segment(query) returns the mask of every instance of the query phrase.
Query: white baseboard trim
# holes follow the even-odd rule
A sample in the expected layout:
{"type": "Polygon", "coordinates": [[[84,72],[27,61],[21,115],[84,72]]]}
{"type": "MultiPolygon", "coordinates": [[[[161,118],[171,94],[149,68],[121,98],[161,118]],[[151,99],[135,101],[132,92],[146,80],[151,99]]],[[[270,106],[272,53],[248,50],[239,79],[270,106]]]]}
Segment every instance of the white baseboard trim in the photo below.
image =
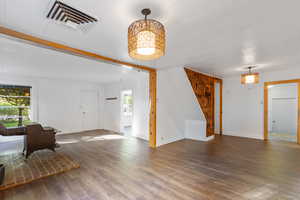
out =
{"type": "Polygon", "coordinates": [[[227,131],[223,131],[222,135],[225,135],[239,137],[247,138],[256,139],[263,140],[263,134],[262,136],[256,135],[245,134],[245,135],[238,134],[235,132],[227,131]]]}
{"type": "Polygon", "coordinates": [[[161,142],[157,144],[157,147],[167,144],[171,143],[185,139],[184,137],[177,137],[175,138],[170,138],[166,140],[160,141],[161,142]]]}
{"type": "MultiPolygon", "coordinates": [[[[61,135],[70,134],[74,134],[84,132],[95,131],[100,130],[104,130],[106,129],[95,129],[91,130],[78,130],[74,131],[76,130],[72,131],[62,131],[57,133],[56,135],[61,135]]],[[[107,131],[109,131],[109,130],[105,130],[107,131]]]]}
{"type": "Polygon", "coordinates": [[[204,137],[202,141],[209,141],[214,139],[216,137],[213,135],[210,136],[205,138],[204,137]]]}
{"type": "Polygon", "coordinates": [[[214,139],[214,135],[207,137],[195,138],[185,137],[184,139],[194,140],[198,141],[202,141],[206,142],[214,139]]]}

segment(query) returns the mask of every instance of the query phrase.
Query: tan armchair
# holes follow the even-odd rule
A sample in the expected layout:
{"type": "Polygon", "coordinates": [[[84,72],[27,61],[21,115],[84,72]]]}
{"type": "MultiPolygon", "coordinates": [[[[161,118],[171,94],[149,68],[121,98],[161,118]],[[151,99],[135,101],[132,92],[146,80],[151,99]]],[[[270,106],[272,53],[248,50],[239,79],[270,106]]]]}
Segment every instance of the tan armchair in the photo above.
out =
{"type": "Polygon", "coordinates": [[[44,128],[39,124],[32,124],[26,126],[26,132],[24,140],[24,147],[23,154],[26,150],[26,157],[27,159],[29,155],[35,151],[44,149],[48,149],[54,151],[55,153],[55,149],[56,143],[55,137],[56,131],[52,128],[44,128]]]}

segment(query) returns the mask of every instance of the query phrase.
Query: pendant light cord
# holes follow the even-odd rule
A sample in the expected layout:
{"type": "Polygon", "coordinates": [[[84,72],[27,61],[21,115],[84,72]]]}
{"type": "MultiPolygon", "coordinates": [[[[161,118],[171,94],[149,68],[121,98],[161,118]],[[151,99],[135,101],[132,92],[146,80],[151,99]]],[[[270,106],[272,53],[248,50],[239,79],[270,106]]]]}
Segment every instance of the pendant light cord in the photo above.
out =
{"type": "Polygon", "coordinates": [[[252,71],[252,69],[251,65],[249,68],[248,66],[249,72],[250,75],[252,73],[251,69],[252,71]]]}
{"type": "Polygon", "coordinates": [[[141,11],[141,12],[144,16],[145,14],[145,22],[147,20],[147,16],[151,14],[151,10],[148,8],[146,8],[141,11]]]}

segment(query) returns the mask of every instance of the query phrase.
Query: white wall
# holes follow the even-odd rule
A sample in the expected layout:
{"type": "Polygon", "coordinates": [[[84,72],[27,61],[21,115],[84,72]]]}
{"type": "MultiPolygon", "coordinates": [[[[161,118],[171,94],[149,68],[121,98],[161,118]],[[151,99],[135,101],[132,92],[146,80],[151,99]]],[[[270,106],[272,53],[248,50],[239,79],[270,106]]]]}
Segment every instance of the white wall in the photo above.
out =
{"type": "Polygon", "coordinates": [[[259,139],[263,139],[263,102],[264,93],[263,88],[264,82],[272,81],[283,80],[295,79],[300,78],[300,69],[289,69],[281,71],[268,72],[260,73],[260,83],[249,88],[240,84],[240,76],[228,77],[223,78],[223,135],[231,135],[245,137],[255,138],[259,139]]]}
{"type": "MultiPolygon", "coordinates": [[[[69,133],[81,131],[83,130],[82,123],[82,114],[80,105],[81,103],[81,90],[92,90],[98,93],[99,87],[97,84],[92,84],[84,82],[71,81],[65,80],[48,80],[42,79],[38,81],[39,92],[38,93],[38,100],[39,104],[38,110],[39,112],[38,121],[43,124],[55,127],[65,133],[69,133]]],[[[93,105],[95,112],[100,112],[98,105],[93,105]]],[[[97,127],[92,128],[95,129],[100,128],[100,119],[98,119],[97,127]]]]}
{"type": "Polygon", "coordinates": [[[121,86],[120,82],[116,82],[118,83],[104,84],[103,87],[103,100],[104,104],[103,109],[103,128],[109,130],[115,131],[116,132],[120,132],[120,111],[121,107],[120,100],[120,94],[121,86]],[[106,98],[118,98],[116,99],[110,100],[106,100],[106,98]]]}
{"type": "MultiPolygon", "coordinates": [[[[4,74],[0,74],[0,84],[27,85],[32,86],[32,98],[33,120],[47,126],[52,126],[62,131],[62,133],[70,133],[75,132],[82,131],[82,114],[80,108],[80,90],[94,90],[101,93],[101,88],[98,84],[79,81],[75,81],[60,79],[37,78],[31,77],[26,77],[11,75],[4,74]]],[[[101,128],[101,119],[99,116],[98,123],[96,128],[101,128]]],[[[94,105],[97,112],[100,112],[98,105],[94,105]]]]}
{"type": "Polygon", "coordinates": [[[223,79],[223,135],[232,135],[249,137],[254,138],[262,138],[261,131],[261,125],[262,121],[260,121],[261,115],[260,110],[262,106],[260,103],[263,93],[260,92],[261,85],[251,87],[253,88],[249,89],[240,83],[240,76],[228,79],[223,79]]]}
{"type": "MultiPolygon", "coordinates": [[[[174,68],[170,69],[160,70],[158,71],[157,106],[157,146],[183,139],[185,138],[185,131],[188,130],[195,130],[191,128],[186,128],[186,124],[188,120],[195,120],[206,121],[204,116],[201,110],[195,95],[193,91],[189,81],[183,68],[174,68]]],[[[188,133],[188,137],[192,138],[206,135],[204,128],[203,130],[199,129],[198,132],[188,133]]]]}
{"type": "Polygon", "coordinates": [[[214,138],[214,136],[211,136],[207,137],[206,134],[206,121],[202,120],[185,120],[185,125],[184,138],[186,139],[190,139],[202,141],[208,141],[214,138]]]}
{"type": "Polygon", "coordinates": [[[104,91],[104,128],[112,131],[120,132],[120,124],[121,104],[120,100],[121,96],[121,91],[131,89],[133,92],[133,111],[132,132],[132,136],[138,137],[147,140],[149,139],[149,85],[148,74],[144,72],[132,71],[129,73],[125,74],[119,82],[107,84],[103,84],[104,91]],[[107,98],[113,98],[117,96],[117,100],[105,100],[107,98]]]}
{"type": "Polygon", "coordinates": [[[32,99],[33,121],[39,122],[43,125],[52,126],[62,131],[62,133],[69,133],[83,131],[82,122],[82,114],[80,106],[80,90],[96,90],[99,94],[99,105],[95,105],[95,109],[99,114],[98,124],[96,128],[103,128],[119,132],[120,130],[120,96],[121,90],[132,89],[133,91],[134,103],[133,113],[134,111],[132,135],[147,140],[149,139],[149,87],[148,74],[143,72],[131,71],[130,73],[124,74],[122,79],[118,83],[104,84],[99,84],[80,81],[75,81],[63,79],[58,79],[42,78],[19,76],[14,75],[0,74],[0,84],[4,84],[25,85],[32,86],[32,99]],[[111,97],[117,97],[117,100],[106,101],[105,98],[109,98],[111,97]]]}
{"type": "Polygon", "coordinates": [[[139,75],[136,75],[132,74],[132,76],[133,77],[122,80],[123,82],[121,89],[125,90],[128,89],[133,88],[133,97],[134,101],[133,114],[133,121],[132,132],[133,136],[134,136],[147,140],[149,140],[149,118],[150,112],[149,91],[149,78],[148,73],[139,73],[139,75]]]}
{"type": "MultiPolygon", "coordinates": [[[[157,146],[165,144],[186,138],[200,140],[207,140],[206,135],[206,121],[185,72],[183,68],[171,68],[173,69],[158,70],[157,85],[157,146]]],[[[135,72],[123,77],[120,82],[103,85],[104,93],[104,98],[110,98],[117,97],[117,100],[104,100],[104,128],[107,129],[119,132],[120,130],[120,95],[122,90],[133,89],[133,95],[134,112],[133,121],[133,135],[148,140],[149,138],[149,95],[148,74],[135,72]]]]}

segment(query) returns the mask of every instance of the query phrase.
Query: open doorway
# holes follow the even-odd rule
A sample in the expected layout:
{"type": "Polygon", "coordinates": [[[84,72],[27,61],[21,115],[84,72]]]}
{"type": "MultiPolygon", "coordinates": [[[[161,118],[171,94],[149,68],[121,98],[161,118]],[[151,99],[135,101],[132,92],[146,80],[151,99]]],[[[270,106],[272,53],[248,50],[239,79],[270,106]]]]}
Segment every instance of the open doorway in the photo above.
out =
{"type": "Polygon", "coordinates": [[[132,131],[133,113],[133,94],[132,90],[124,90],[122,91],[121,92],[121,110],[120,125],[121,133],[125,134],[124,135],[129,137],[132,136],[132,131]]]}
{"type": "Polygon", "coordinates": [[[268,116],[269,129],[268,131],[269,135],[269,139],[274,140],[282,140],[286,141],[297,142],[297,121],[298,95],[297,91],[298,91],[296,83],[289,83],[291,84],[286,84],[270,85],[268,88],[268,100],[269,102],[268,107],[269,113],[268,111],[269,118],[268,116]]]}
{"type": "Polygon", "coordinates": [[[265,118],[264,125],[264,135],[265,139],[274,140],[286,141],[299,143],[299,131],[298,127],[299,123],[299,80],[289,80],[287,81],[283,81],[269,82],[265,83],[264,93],[265,97],[264,114],[265,118]]]}

